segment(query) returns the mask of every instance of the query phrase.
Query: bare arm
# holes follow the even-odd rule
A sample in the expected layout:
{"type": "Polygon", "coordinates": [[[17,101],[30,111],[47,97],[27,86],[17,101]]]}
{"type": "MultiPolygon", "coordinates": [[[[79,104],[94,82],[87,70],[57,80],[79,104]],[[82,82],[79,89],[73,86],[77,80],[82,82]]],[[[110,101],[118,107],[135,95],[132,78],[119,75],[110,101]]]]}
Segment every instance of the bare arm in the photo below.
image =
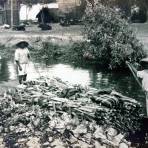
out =
{"type": "Polygon", "coordinates": [[[19,62],[19,61],[16,60],[16,63],[20,71],[22,71],[22,68],[19,62]]]}
{"type": "Polygon", "coordinates": [[[31,56],[29,50],[27,48],[28,52],[27,55],[28,59],[31,59],[31,56]]]}
{"type": "Polygon", "coordinates": [[[29,52],[27,56],[28,56],[28,59],[32,58],[31,57],[29,52]]]}
{"type": "Polygon", "coordinates": [[[20,64],[19,59],[20,55],[19,54],[19,50],[16,50],[15,53],[15,60],[16,64],[21,72],[22,68],[20,64]]]}

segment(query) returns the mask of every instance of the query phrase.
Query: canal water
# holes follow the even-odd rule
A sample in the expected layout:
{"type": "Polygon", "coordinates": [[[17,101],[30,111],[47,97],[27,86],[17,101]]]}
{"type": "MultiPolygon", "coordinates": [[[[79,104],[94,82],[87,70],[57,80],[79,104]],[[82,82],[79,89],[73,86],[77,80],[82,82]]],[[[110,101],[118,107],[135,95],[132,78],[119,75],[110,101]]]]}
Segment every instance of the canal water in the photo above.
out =
{"type": "MultiPolygon", "coordinates": [[[[126,72],[110,72],[102,71],[102,69],[96,68],[92,66],[75,66],[68,64],[54,63],[50,63],[46,64],[41,62],[40,63],[36,62],[37,63],[30,62],[29,64],[28,79],[32,79],[36,78],[40,76],[51,77],[57,77],[63,80],[73,84],[80,84],[84,86],[89,86],[94,87],[98,89],[108,89],[112,88],[121,93],[124,95],[134,98],[139,101],[144,105],[145,103],[145,98],[144,94],[131,74],[125,71],[126,72]]],[[[0,83],[5,83],[3,82],[10,81],[18,79],[17,78],[16,68],[14,62],[10,60],[2,59],[0,62],[0,83]]]]}

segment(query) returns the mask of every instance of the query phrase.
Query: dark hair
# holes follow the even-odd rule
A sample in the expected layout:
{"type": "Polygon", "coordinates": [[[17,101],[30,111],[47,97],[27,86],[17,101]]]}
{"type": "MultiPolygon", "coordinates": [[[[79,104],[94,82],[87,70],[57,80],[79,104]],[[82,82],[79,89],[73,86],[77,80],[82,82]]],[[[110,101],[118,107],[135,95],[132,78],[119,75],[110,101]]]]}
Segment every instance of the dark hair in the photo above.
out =
{"type": "Polygon", "coordinates": [[[148,69],[148,62],[141,61],[140,64],[142,69],[148,69]]]}
{"type": "Polygon", "coordinates": [[[27,46],[29,45],[28,42],[24,41],[22,41],[18,43],[17,42],[16,47],[21,48],[29,47],[27,46]]]}

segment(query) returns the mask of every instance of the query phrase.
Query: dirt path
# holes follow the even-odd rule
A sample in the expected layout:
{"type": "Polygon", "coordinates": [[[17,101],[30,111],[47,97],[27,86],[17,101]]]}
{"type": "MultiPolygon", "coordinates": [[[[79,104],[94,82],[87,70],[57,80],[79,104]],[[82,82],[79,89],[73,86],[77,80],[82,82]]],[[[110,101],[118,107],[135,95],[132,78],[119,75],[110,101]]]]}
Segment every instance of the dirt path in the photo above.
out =
{"type": "Polygon", "coordinates": [[[79,41],[83,40],[83,37],[81,32],[82,28],[81,30],[82,27],[78,25],[74,25],[69,27],[63,27],[58,24],[52,24],[52,30],[46,31],[41,31],[39,27],[38,29],[37,26],[28,26],[26,29],[26,31],[14,31],[10,29],[6,30],[2,29],[0,31],[0,44],[4,44],[6,46],[10,47],[19,40],[22,39],[29,41],[27,42],[42,40],[51,40],[51,42],[54,42],[59,44],[63,44],[63,41],[66,45],[67,44],[70,42],[79,41]]]}
{"type": "MultiPolygon", "coordinates": [[[[11,29],[5,30],[4,29],[0,29],[0,44],[3,44],[9,47],[10,46],[14,45],[18,40],[23,39],[30,41],[38,41],[39,39],[46,40],[50,40],[53,42],[60,44],[68,44],[71,42],[84,40],[82,33],[83,29],[83,27],[79,25],[72,25],[67,27],[63,27],[58,24],[52,24],[52,30],[42,31],[36,26],[38,25],[34,25],[26,27],[26,31],[12,31],[11,29]]],[[[144,47],[148,54],[148,23],[142,23],[138,24],[134,23],[136,24],[131,24],[132,29],[133,29],[136,34],[138,39],[144,44],[144,47]]]]}

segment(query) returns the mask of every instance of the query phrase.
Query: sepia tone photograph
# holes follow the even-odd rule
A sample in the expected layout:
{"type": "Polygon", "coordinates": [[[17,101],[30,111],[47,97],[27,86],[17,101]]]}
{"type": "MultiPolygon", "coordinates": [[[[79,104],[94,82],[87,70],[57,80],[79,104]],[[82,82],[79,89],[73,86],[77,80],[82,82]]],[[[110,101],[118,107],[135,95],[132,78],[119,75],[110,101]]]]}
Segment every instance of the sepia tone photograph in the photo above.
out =
{"type": "Polygon", "coordinates": [[[0,148],[148,148],[148,46],[148,0],[0,0],[0,148]]]}

